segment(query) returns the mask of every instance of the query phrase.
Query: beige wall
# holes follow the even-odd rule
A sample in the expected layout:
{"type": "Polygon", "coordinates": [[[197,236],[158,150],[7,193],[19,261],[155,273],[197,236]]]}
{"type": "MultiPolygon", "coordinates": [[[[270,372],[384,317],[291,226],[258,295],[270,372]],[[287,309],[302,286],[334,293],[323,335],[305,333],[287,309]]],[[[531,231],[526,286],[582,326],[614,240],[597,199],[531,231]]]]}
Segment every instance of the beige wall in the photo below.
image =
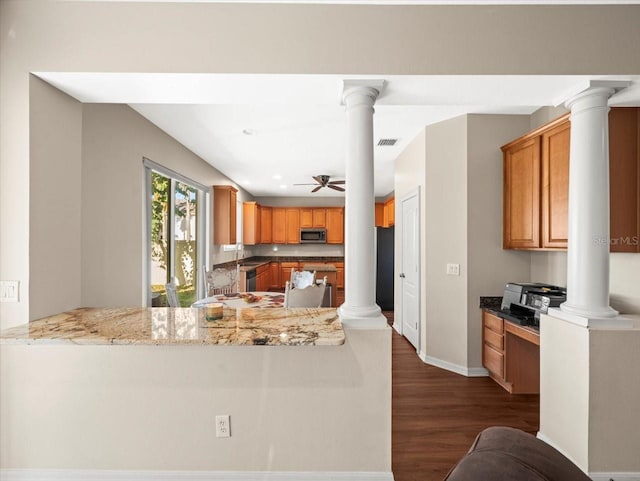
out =
{"type": "Polygon", "coordinates": [[[31,189],[22,196],[23,202],[29,206],[29,266],[30,272],[29,297],[31,301],[30,316],[36,319],[52,313],[62,312],[81,305],[81,211],[82,207],[81,164],[82,104],[35,77],[30,77],[30,127],[29,131],[30,165],[30,179],[31,189]]]}
{"type": "Polygon", "coordinates": [[[469,275],[467,252],[468,233],[467,228],[467,116],[461,116],[450,120],[427,126],[426,131],[425,173],[426,179],[423,221],[426,225],[426,281],[421,290],[425,293],[426,313],[422,354],[460,366],[467,366],[467,303],[466,288],[469,275]],[[446,263],[460,263],[460,276],[446,275],[446,263]]]}
{"type": "Polygon", "coordinates": [[[640,459],[637,454],[640,443],[640,433],[637,428],[640,422],[637,406],[640,402],[640,385],[637,381],[637,367],[640,362],[640,332],[637,315],[634,328],[611,330],[599,328],[587,328],[550,316],[543,316],[541,323],[541,334],[540,355],[541,359],[540,436],[573,460],[580,468],[589,473],[610,473],[607,477],[618,479],[615,473],[640,473],[640,459]]]}
{"type": "Polygon", "coordinates": [[[638,408],[640,404],[640,383],[638,379],[637,369],[640,364],[640,329],[620,331],[589,330],[590,371],[589,376],[590,414],[589,419],[589,472],[640,472],[640,458],[638,454],[640,447],[640,414],[638,408]]]}
{"type": "Polygon", "coordinates": [[[468,351],[468,367],[479,369],[482,365],[482,329],[479,296],[502,296],[506,282],[528,280],[530,275],[530,258],[528,253],[502,249],[502,193],[503,187],[502,176],[503,164],[500,146],[528,131],[528,116],[510,115],[467,115],[467,184],[468,194],[467,240],[468,262],[467,305],[468,329],[467,333],[468,351]]]}
{"type": "Polygon", "coordinates": [[[588,471],[589,441],[589,367],[590,363],[589,350],[589,331],[582,327],[543,314],[541,318],[540,339],[540,421],[539,433],[543,439],[558,448],[584,471],[588,471]]]}
{"type": "MultiPolygon", "coordinates": [[[[85,104],[83,108],[82,145],[82,305],[96,307],[127,306],[139,306],[147,303],[143,280],[145,261],[144,170],[142,161],[145,157],[186,177],[207,186],[219,184],[234,184],[226,177],[129,107],[122,105],[98,104],[85,104]]],[[[238,199],[247,198],[244,190],[238,192],[238,199]]],[[[226,253],[232,258],[234,253],[226,253]]]]}
{"type": "Polygon", "coordinates": [[[212,4],[105,2],[49,2],[37,0],[6,0],[0,3],[0,98],[0,223],[0,278],[20,280],[23,288],[21,302],[0,304],[0,317],[6,325],[29,320],[29,226],[29,206],[21,200],[30,192],[29,151],[29,72],[46,71],[278,73],[413,74],[632,74],[640,71],[640,60],[634,49],[640,42],[640,7],[636,5],[620,6],[392,6],[212,4]],[[539,57],[539,51],[554,51],[561,44],[563,56],[549,56],[534,65],[521,59],[539,57]],[[567,24],[582,26],[568,32],[567,24]],[[540,25],[544,25],[544,35],[540,35],[540,25]]]}
{"type": "Polygon", "coordinates": [[[247,346],[144,346],[0,345],[0,439],[0,468],[65,469],[264,471],[358,471],[391,472],[391,329],[347,331],[347,343],[342,346],[251,347],[247,346]],[[215,415],[230,414],[231,439],[215,438],[215,415]]]}
{"type": "MultiPolygon", "coordinates": [[[[401,242],[402,238],[402,200],[417,190],[419,195],[420,223],[420,274],[421,292],[425,291],[426,273],[426,225],[423,221],[425,209],[425,188],[426,184],[425,171],[426,145],[426,133],[424,128],[418,134],[395,160],[394,171],[395,211],[394,243],[395,247],[394,264],[394,275],[397,280],[402,270],[401,242]]],[[[394,308],[395,314],[394,321],[397,326],[402,325],[401,293],[401,282],[394,282],[394,308]]],[[[426,308],[427,302],[424,296],[420,296],[420,330],[421,338],[419,342],[420,346],[425,346],[425,332],[424,319],[426,319],[426,308]]]]}

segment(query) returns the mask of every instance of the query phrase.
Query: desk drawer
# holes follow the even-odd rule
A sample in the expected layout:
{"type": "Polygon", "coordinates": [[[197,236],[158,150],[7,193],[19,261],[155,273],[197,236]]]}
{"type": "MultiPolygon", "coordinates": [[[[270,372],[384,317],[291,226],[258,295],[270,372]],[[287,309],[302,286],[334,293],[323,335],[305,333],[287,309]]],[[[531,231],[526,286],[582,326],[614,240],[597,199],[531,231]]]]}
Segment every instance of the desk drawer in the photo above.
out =
{"type": "Polygon", "coordinates": [[[504,350],[504,336],[499,334],[492,330],[485,327],[484,330],[484,342],[500,351],[504,350]]]}
{"type": "Polygon", "coordinates": [[[483,313],[483,325],[488,328],[500,334],[504,334],[503,319],[485,311],[483,313]]]}
{"type": "Polygon", "coordinates": [[[504,354],[495,350],[490,346],[484,343],[483,348],[483,353],[484,367],[489,371],[500,378],[500,379],[504,379],[504,354]]]}

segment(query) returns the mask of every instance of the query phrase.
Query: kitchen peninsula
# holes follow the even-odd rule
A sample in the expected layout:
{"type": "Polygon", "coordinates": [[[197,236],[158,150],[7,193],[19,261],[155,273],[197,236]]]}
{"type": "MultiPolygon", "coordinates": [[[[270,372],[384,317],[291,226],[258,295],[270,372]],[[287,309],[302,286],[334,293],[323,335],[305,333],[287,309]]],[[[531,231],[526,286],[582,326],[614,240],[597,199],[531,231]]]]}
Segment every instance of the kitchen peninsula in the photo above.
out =
{"type": "Polygon", "coordinates": [[[0,333],[0,343],[45,344],[141,344],[159,345],[164,344],[251,345],[342,345],[346,339],[335,309],[330,308],[258,309],[248,307],[235,309],[224,308],[224,318],[218,321],[205,321],[203,309],[187,308],[81,308],[37,320],[24,325],[5,330],[0,333]]]}

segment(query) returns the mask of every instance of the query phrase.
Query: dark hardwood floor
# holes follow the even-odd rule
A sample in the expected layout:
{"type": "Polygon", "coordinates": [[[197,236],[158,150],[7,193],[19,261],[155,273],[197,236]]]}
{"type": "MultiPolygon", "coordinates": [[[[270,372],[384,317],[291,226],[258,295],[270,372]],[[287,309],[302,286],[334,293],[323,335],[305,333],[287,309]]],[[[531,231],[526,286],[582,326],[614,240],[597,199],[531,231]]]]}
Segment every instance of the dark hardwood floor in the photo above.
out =
{"type": "MultiPolygon", "coordinates": [[[[536,434],[539,423],[539,395],[511,395],[488,378],[469,378],[425,364],[418,357],[414,347],[394,330],[392,341],[392,468],[395,481],[429,481],[442,480],[452,466],[464,455],[479,432],[484,428],[495,425],[512,426],[536,434]]],[[[385,316],[393,324],[393,312],[384,311],[385,316]]]]}

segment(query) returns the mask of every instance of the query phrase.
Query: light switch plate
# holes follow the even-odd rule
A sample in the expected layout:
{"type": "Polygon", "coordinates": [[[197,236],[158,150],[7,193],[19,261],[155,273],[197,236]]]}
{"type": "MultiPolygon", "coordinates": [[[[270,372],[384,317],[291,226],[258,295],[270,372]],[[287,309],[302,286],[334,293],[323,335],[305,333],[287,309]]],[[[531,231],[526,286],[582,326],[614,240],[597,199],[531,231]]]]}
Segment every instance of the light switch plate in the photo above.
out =
{"type": "Polygon", "coordinates": [[[19,302],[19,281],[0,281],[0,302],[19,302]]]}
{"type": "Polygon", "coordinates": [[[460,265],[458,264],[454,264],[448,263],[446,267],[446,271],[447,275],[451,275],[458,276],[460,275],[460,265]]]}

